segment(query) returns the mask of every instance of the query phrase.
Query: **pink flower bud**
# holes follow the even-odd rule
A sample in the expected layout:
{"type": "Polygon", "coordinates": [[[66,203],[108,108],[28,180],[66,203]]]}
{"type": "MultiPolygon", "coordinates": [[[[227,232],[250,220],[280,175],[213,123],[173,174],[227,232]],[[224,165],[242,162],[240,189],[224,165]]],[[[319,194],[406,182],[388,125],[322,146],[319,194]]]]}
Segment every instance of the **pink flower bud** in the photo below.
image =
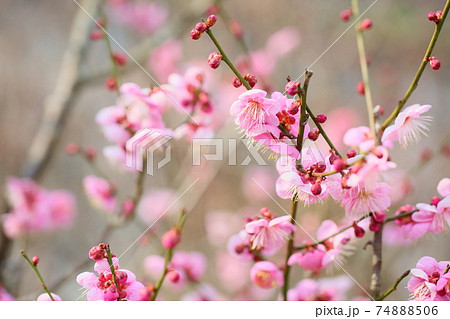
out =
{"type": "Polygon", "coordinates": [[[89,257],[91,260],[98,261],[103,260],[105,257],[106,259],[106,252],[104,246],[103,247],[101,243],[100,245],[92,247],[89,252],[89,257]]]}
{"type": "Polygon", "coordinates": [[[437,196],[433,196],[435,197],[432,197],[430,201],[431,205],[437,206],[437,204],[442,200],[437,196]]]}
{"type": "Polygon", "coordinates": [[[219,52],[214,52],[210,54],[208,58],[208,63],[211,68],[216,69],[218,68],[223,57],[219,52]]]}
{"type": "Polygon", "coordinates": [[[435,57],[431,57],[429,58],[430,66],[433,70],[439,70],[441,66],[441,65],[440,61],[435,57]]]}
{"type": "Polygon", "coordinates": [[[359,238],[363,237],[365,234],[365,233],[364,229],[356,224],[356,221],[353,225],[353,227],[355,234],[356,237],[359,238]]]}
{"type": "Polygon", "coordinates": [[[207,19],[206,23],[207,27],[212,27],[217,21],[217,17],[214,15],[210,15],[207,19]]]}
{"type": "Polygon", "coordinates": [[[233,20],[229,23],[229,27],[231,31],[236,38],[241,39],[243,36],[243,30],[241,26],[237,21],[233,20]]]}
{"type": "Polygon", "coordinates": [[[195,30],[196,30],[201,33],[205,31],[207,28],[206,24],[202,22],[198,22],[200,23],[197,23],[194,29],[195,30]]]}
{"type": "Polygon", "coordinates": [[[363,81],[362,81],[358,83],[357,86],[357,92],[361,95],[365,95],[365,87],[363,81]]]}
{"type": "Polygon", "coordinates": [[[168,231],[162,236],[161,240],[163,247],[165,247],[167,249],[172,249],[179,243],[181,239],[179,230],[176,228],[172,228],[172,229],[168,231]]]}
{"type": "Polygon", "coordinates": [[[318,138],[320,134],[320,131],[316,128],[315,128],[308,133],[308,138],[313,141],[316,141],[318,138]]]}
{"type": "Polygon", "coordinates": [[[385,211],[378,211],[374,212],[372,216],[375,222],[380,223],[381,223],[385,220],[386,216],[386,215],[385,211]]]}
{"type": "Polygon", "coordinates": [[[325,172],[326,168],[326,164],[322,161],[319,161],[316,165],[315,172],[320,173],[321,173],[325,172]]]}
{"type": "Polygon", "coordinates": [[[235,77],[232,82],[233,86],[236,88],[240,87],[242,84],[240,80],[238,79],[240,78],[235,77]]]}
{"type": "Polygon", "coordinates": [[[420,153],[420,159],[423,163],[427,162],[431,159],[432,155],[432,150],[430,148],[426,147],[422,149],[420,153]]]}
{"type": "Polygon", "coordinates": [[[347,153],[347,158],[352,158],[356,156],[356,151],[352,149],[350,149],[347,153]]]}
{"type": "Polygon", "coordinates": [[[338,158],[334,160],[332,166],[333,164],[334,169],[339,172],[346,168],[346,160],[344,159],[338,158]]]}
{"type": "Polygon", "coordinates": [[[260,212],[261,216],[262,216],[267,219],[271,219],[275,218],[275,216],[268,208],[264,207],[260,209],[260,212]]]}
{"type": "Polygon", "coordinates": [[[376,222],[372,219],[371,220],[371,224],[370,222],[369,229],[373,232],[378,232],[381,228],[381,224],[376,222]]]}
{"type": "Polygon", "coordinates": [[[295,100],[295,101],[291,103],[287,110],[289,114],[293,115],[297,114],[301,106],[301,100],[295,100]]]}
{"type": "Polygon", "coordinates": [[[117,89],[117,85],[116,81],[114,77],[108,77],[105,82],[105,85],[108,89],[112,91],[117,89]]]}
{"type": "Polygon", "coordinates": [[[294,96],[297,94],[298,94],[300,87],[301,83],[298,81],[290,81],[286,84],[285,89],[285,90],[289,95],[294,96]]]}
{"type": "Polygon", "coordinates": [[[372,20],[367,18],[368,19],[364,19],[361,23],[359,27],[359,30],[363,31],[366,30],[370,29],[372,26],[372,20]]]}
{"type": "Polygon", "coordinates": [[[337,156],[334,152],[332,152],[329,158],[329,161],[332,166],[334,162],[334,161],[340,158],[341,157],[337,156]]]}
{"type": "Polygon", "coordinates": [[[327,116],[325,114],[321,113],[320,113],[316,115],[316,121],[322,124],[326,122],[327,118],[327,116]]]}
{"type": "Polygon", "coordinates": [[[117,64],[117,65],[122,66],[123,66],[127,63],[127,59],[126,55],[121,52],[114,52],[113,54],[112,52],[112,57],[117,64]]]}
{"type": "Polygon", "coordinates": [[[178,271],[170,269],[172,270],[168,270],[167,275],[168,280],[173,283],[177,283],[179,281],[180,277],[180,275],[178,271]]]}
{"type": "Polygon", "coordinates": [[[192,31],[191,29],[190,36],[193,40],[198,40],[201,36],[201,32],[197,31],[199,30],[194,29],[192,31]]]}
{"type": "Polygon", "coordinates": [[[37,266],[40,260],[41,259],[37,256],[33,256],[32,258],[32,262],[34,266],[37,266]]]}
{"type": "Polygon", "coordinates": [[[78,153],[80,149],[79,145],[78,145],[74,143],[68,143],[65,148],[65,152],[70,155],[74,155],[78,153]]]}
{"type": "Polygon", "coordinates": [[[436,13],[432,12],[430,12],[427,17],[428,19],[429,20],[433,22],[437,23],[439,22],[439,18],[437,17],[436,13]]]}
{"type": "Polygon", "coordinates": [[[322,191],[322,187],[321,187],[320,183],[316,183],[311,186],[311,192],[312,194],[318,196],[316,195],[320,195],[322,191]]]}
{"type": "Polygon", "coordinates": [[[440,10],[439,9],[436,13],[436,17],[440,20],[442,18],[443,12],[440,10]]]}
{"type": "Polygon", "coordinates": [[[91,146],[89,146],[85,148],[84,152],[87,159],[91,160],[95,159],[95,158],[97,154],[97,152],[95,148],[91,146]]]}
{"type": "Polygon", "coordinates": [[[95,29],[97,30],[93,30],[90,34],[90,39],[93,41],[95,41],[103,38],[103,31],[99,29],[95,29]]]}
{"type": "Polygon", "coordinates": [[[353,12],[351,8],[350,8],[343,10],[340,14],[340,19],[345,22],[349,21],[351,17],[353,14],[353,12]]]}
{"type": "Polygon", "coordinates": [[[126,272],[122,271],[117,271],[116,274],[116,279],[118,284],[122,284],[127,282],[128,276],[126,272]]]}
{"type": "Polygon", "coordinates": [[[256,76],[255,78],[255,75],[251,74],[246,74],[244,77],[244,78],[249,84],[252,89],[256,84],[257,82],[256,76]]]}

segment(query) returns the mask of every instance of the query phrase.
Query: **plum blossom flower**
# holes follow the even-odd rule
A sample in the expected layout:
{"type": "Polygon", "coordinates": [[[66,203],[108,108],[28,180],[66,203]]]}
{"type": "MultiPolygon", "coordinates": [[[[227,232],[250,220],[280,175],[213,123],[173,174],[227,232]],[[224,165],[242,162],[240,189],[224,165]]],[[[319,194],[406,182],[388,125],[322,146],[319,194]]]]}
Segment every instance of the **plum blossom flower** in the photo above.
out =
{"type": "MultiPolygon", "coordinates": [[[[414,214],[395,219],[395,223],[400,229],[400,231],[396,233],[405,239],[417,239],[425,235],[429,227],[429,223],[422,222],[418,222],[414,216],[414,214]]],[[[396,211],[395,215],[397,216],[403,213],[408,212],[414,211],[416,209],[411,205],[406,205],[401,207],[396,211]]]]}
{"type": "Polygon", "coordinates": [[[276,265],[271,262],[266,261],[262,261],[254,264],[250,272],[250,276],[252,281],[257,285],[262,288],[267,289],[273,288],[276,286],[283,286],[284,282],[283,274],[276,265]]]}
{"type": "MultiPolygon", "coordinates": [[[[329,266],[334,260],[340,260],[342,255],[349,255],[350,247],[346,244],[354,237],[351,229],[348,230],[327,240],[322,244],[312,246],[306,249],[306,251],[293,254],[288,261],[289,265],[297,264],[304,269],[309,270],[316,274],[320,273],[325,268],[329,266]]],[[[338,232],[338,227],[332,220],[324,220],[317,231],[317,237],[319,241],[326,238],[335,233],[338,232]]]]}
{"type": "Polygon", "coordinates": [[[386,128],[382,137],[382,142],[389,141],[393,142],[398,140],[402,147],[406,147],[410,142],[417,142],[422,134],[425,135],[428,130],[428,125],[431,120],[431,116],[424,116],[422,114],[430,110],[432,106],[430,105],[425,105],[415,104],[404,109],[396,118],[394,124],[386,128]]]}
{"type": "Polygon", "coordinates": [[[66,191],[62,190],[49,191],[41,187],[33,181],[29,179],[21,179],[10,177],[7,182],[8,199],[12,207],[11,211],[3,215],[3,228],[5,235],[11,238],[16,238],[25,234],[60,229],[65,228],[71,225],[75,216],[75,200],[72,194],[66,191]]]}
{"type": "Polygon", "coordinates": [[[267,93],[264,90],[254,89],[245,92],[240,95],[238,101],[234,102],[231,107],[230,112],[232,116],[236,117],[235,123],[245,131],[245,135],[251,137],[259,135],[268,132],[275,134],[277,134],[278,130],[279,121],[276,115],[280,109],[279,103],[275,100],[266,98],[267,93]]]}
{"type": "Polygon", "coordinates": [[[81,286],[87,290],[87,301],[114,301],[119,299],[134,301],[140,300],[140,291],[144,289],[144,285],[136,280],[136,276],[131,272],[125,269],[119,269],[118,259],[113,256],[112,260],[115,267],[115,272],[117,280],[118,290],[114,282],[112,274],[107,259],[103,259],[95,263],[94,269],[98,274],[90,272],[84,272],[78,275],[76,280],[81,286]]]}
{"type": "Polygon", "coordinates": [[[201,284],[200,286],[193,291],[186,293],[182,298],[183,301],[216,301],[223,300],[223,298],[219,293],[216,288],[208,284],[201,284]]]}
{"type": "Polygon", "coordinates": [[[84,189],[88,197],[94,206],[111,214],[116,208],[117,202],[115,195],[115,190],[113,186],[105,179],[94,176],[86,176],[83,180],[84,189]]]}
{"type": "Polygon", "coordinates": [[[303,279],[293,288],[288,291],[287,298],[288,301],[332,301],[345,300],[345,295],[353,284],[351,280],[348,276],[343,275],[335,278],[323,278],[318,280],[308,279],[303,279]]]}
{"type": "MultiPolygon", "coordinates": [[[[38,296],[36,301],[53,301],[47,293],[44,293],[38,296]]],[[[54,301],[62,301],[61,297],[53,293],[51,293],[52,297],[53,297],[54,301]]]]}
{"type": "Polygon", "coordinates": [[[427,223],[430,225],[428,231],[435,233],[440,233],[446,230],[446,224],[450,225],[450,178],[443,178],[439,183],[437,188],[438,192],[443,198],[437,198],[437,204],[432,204],[420,203],[415,206],[420,210],[413,214],[413,219],[418,222],[427,223]]]}
{"type": "Polygon", "coordinates": [[[249,238],[251,245],[251,249],[261,251],[264,255],[269,256],[277,252],[289,237],[291,233],[295,232],[296,228],[290,221],[292,217],[288,216],[284,216],[275,218],[271,216],[267,218],[263,218],[247,223],[245,227],[246,231],[250,237],[249,238]]]}
{"type": "Polygon", "coordinates": [[[175,211],[178,209],[178,205],[176,203],[176,197],[175,190],[170,188],[159,188],[150,190],[146,193],[144,195],[137,207],[137,214],[144,223],[149,226],[153,224],[158,218],[162,218],[168,211],[175,211]]]}
{"type": "Polygon", "coordinates": [[[234,235],[229,238],[227,245],[227,250],[231,255],[236,257],[244,261],[251,261],[254,257],[253,252],[251,249],[251,245],[248,234],[245,230],[241,230],[239,233],[234,235]]]}
{"type": "Polygon", "coordinates": [[[412,278],[408,281],[408,290],[412,293],[412,297],[417,301],[450,301],[450,287],[449,283],[450,275],[444,273],[450,264],[450,261],[445,261],[437,262],[433,257],[425,256],[418,261],[415,268],[411,269],[412,278]]]}

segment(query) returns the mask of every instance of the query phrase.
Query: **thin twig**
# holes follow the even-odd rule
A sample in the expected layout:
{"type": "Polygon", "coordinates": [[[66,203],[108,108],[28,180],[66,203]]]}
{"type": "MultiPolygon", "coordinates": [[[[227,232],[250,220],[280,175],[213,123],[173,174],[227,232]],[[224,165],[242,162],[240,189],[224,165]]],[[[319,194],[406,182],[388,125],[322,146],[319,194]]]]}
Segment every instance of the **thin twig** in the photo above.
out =
{"type": "Polygon", "coordinates": [[[392,287],[388,289],[385,293],[380,296],[381,297],[376,298],[376,301],[382,301],[394,291],[395,291],[400,282],[407,276],[409,275],[410,271],[411,270],[407,270],[395,281],[392,287]]]}
{"type": "Polygon", "coordinates": [[[20,252],[21,254],[26,260],[30,265],[36,274],[41,283],[42,286],[45,291],[49,296],[52,301],[56,301],[48,288],[45,283],[36,265],[31,261],[23,249],[20,252]]]}
{"type": "MultiPolygon", "coordinates": [[[[282,288],[282,293],[284,302],[285,301],[287,301],[287,293],[289,289],[289,278],[291,266],[287,265],[290,257],[294,251],[294,234],[291,234],[288,241],[287,248],[286,257],[285,259],[283,275],[284,279],[284,284],[282,288]]],[[[295,223],[296,215],[297,211],[298,201],[294,199],[292,199],[291,204],[290,217],[291,215],[291,223],[293,224],[295,223]]]]}

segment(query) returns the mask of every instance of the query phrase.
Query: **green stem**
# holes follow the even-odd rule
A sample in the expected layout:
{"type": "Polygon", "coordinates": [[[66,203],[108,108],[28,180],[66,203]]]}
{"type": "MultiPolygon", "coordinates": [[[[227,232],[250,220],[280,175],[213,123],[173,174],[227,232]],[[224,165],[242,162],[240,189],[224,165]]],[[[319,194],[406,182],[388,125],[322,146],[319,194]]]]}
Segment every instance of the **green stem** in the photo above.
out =
{"type": "MultiPolygon", "coordinates": [[[[172,248],[167,250],[165,255],[165,259],[163,272],[155,286],[152,296],[151,301],[155,301],[164,281],[165,278],[168,272],[169,265],[172,259],[174,249],[172,248]]],[[[180,215],[176,228],[181,232],[184,226],[184,225],[186,218],[186,211],[187,210],[183,209],[180,215]]]]}
{"type": "Polygon", "coordinates": [[[307,114],[306,110],[307,102],[307,95],[309,84],[310,78],[311,78],[313,74],[311,71],[307,70],[305,72],[305,79],[301,93],[301,104],[299,124],[299,133],[297,139],[297,145],[296,147],[300,155],[297,164],[298,162],[297,167],[301,169],[302,167],[302,157],[303,137],[304,133],[305,125],[307,121],[307,114]]]}
{"type": "Polygon", "coordinates": [[[240,73],[236,68],[228,57],[215,37],[210,29],[209,28],[204,32],[206,32],[222,56],[222,59],[229,67],[241,82],[247,90],[251,90],[252,89],[250,85],[249,84],[240,73]]]}
{"type": "MultiPolygon", "coordinates": [[[[363,31],[358,29],[359,25],[358,23],[356,26],[356,37],[358,50],[360,61],[362,77],[364,85],[366,103],[369,120],[369,125],[372,132],[374,139],[376,136],[375,125],[375,121],[371,91],[369,81],[369,76],[367,62],[364,40],[363,31]]],[[[359,9],[358,0],[352,0],[352,8],[354,16],[359,17],[359,9]]]]}
{"type": "Polygon", "coordinates": [[[105,26],[101,28],[103,32],[103,36],[105,40],[105,42],[107,46],[108,53],[111,63],[111,69],[112,75],[115,80],[116,84],[116,91],[118,95],[120,95],[120,91],[119,89],[120,85],[119,78],[119,68],[116,60],[115,60],[113,56],[113,52],[111,43],[108,33],[107,35],[106,23],[106,19],[105,15],[102,14],[102,18],[105,22],[105,26]]]}
{"type": "Polygon", "coordinates": [[[52,301],[55,301],[51,293],[45,283],[38,269],[29,258],[23,249],[20,252],[21,254],[26,260],[30,265],[36,274],[41,283],[42,286],[45,291],[49,296],[52,301]]]}
{"type": "MultiPolygon", "coordinates": [[[[110,269],[112,275],[113,281],[116,287],[118,294],[120,290],[120,288],[118,284],[116,276],[115,269],[112,259],[112,256],[109,244],[107,244],[106,253],[107,251],[107,259],[110,269]]],[[[120,299],[120,297],[118,297],[118,302],[120,299]]]]}
{"type": "Polygon", "coordinates": [[[380,296],[381,297],[376,298],[376,301],[382,301],[394,291],[395,291],[400,282],[407,276],[409,275],[410,271],[411,270],[407,270],[396,280],[392,287],[388,289],[385,293],[380,296]]]}
{"type": "MultiPolygon", "coordinates": [[[[291,234],[288,241],[286,257],[284,265],[284,284],[282,288],[282,293],[284,302],[285,301],[287,301],[287,294],[289,287],[289,278],[291,266],[288,265],[288,261],[290,257],[294,251],[294,234],[291,234]]],[[[296,215],[297,211],[298,201],[292,198],[290,215],[291,217],[291,223],[294,224],[295,222],[296,215]]]]}
{"type": "Polygon", "coordinates": [[[406,103],[409,98],[417,87],[420,79],[428,62],[428,58],[431,57],[432,52],[436,43],[445,20],[448,14],[450,7],[450,0],[447,0],[445,5],[441,19],[436,25],[424,57],[417,71],[415,76],[405,94],[396,107],[392,113],[385,121],[382,125],[380,130],[381,134],[395,119],[398,115],[406,103]]]}
{"type": "Polygon", "coordinates": [[[395,220],[398,219],[408,216],[409,216],[418,211],[417,209],[412,211],[402,213],[398,215],[388,218],[385,219],[384,223],[387,223],[395,220]]]}

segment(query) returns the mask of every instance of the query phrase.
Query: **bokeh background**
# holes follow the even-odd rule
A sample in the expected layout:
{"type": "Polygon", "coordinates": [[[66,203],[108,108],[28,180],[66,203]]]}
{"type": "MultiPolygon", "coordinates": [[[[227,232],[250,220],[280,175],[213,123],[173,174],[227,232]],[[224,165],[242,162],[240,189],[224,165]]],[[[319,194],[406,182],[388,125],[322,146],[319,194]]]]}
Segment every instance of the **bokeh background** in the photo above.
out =
{"type": "MultiPolygon", "coordinates": [[[[105,88],[104,81],[109,74],[109,63],[105,43],[99,41],[89,43],[80,65],[80,76],[71,98],[67,116],[51,157],[38,183],[49,189],[68,189],[76,194],[78,215],[72,228],[65,231],[40,234],[18,240],[12,246],[6,264],[4,284],[18,299],[31,300],[41,293],[39,282],[20,256],[19,249],[26,247],[30,255],[40,255],[40,268],[50,287],[60,278],[69,275],[54,291],[66,300],[73,300],[82,294],[74,279],[80,271],[92,270],[93,262],[71,274],[71,269],[86,260],[88,250],[97,243],[109,218],[90,206],[82,187],[82,177],[93,173],[81,158],[68,156],[63,149],[70,142],[97,148],[99,152],[107,143],[94,119],[100,108],[114,104],[116,95],[105,88]]],[[[364,98],[355,91],[360,78],[354,28],[343,34],[350,24],[339,20],[339,13],[350,5],[350,1],[290,1],[246,1],[228,0],[221,2],[228,14],[241,24],[246,44],[253,51],[263,48],[269,36],[282,28],[291,27],[300,34],[294,40],[299,44],[278,62],[274,72],[266,80],[272,89],[283,90],[287,74],[296,79],[309,66],[314,72],[308,96],[310,106],[318,113],[334,114],[327,124],[337,130],[367,124],[364,98]]],[[[0,189],[3,193],[7,176],[21,176],[34,137],[43,121],[45,101],[55,88],[74,18],[80,9],[74,1],[30,0],[0,0],[0,102],[0,189]]],[[[183,173],[190,170],[190,150],[184,141],[174,141],[173,162],[146,179],[146,190],[167,187],[183,192],[194,178],[200,177],[200,181],[182,197],[177,206],[189,208],[189,215],[180,249],[202,251],[208,258],[208,268],[204,281],[214,286],[226,300],[237,294],[236,288],[227,288],[223,279],[227,270],[217,257],[218,252],[225,252],[226,240],[212,244],[208,231],[213,223],[220,230],[220,221],[215,222],[218,213],[238,231],[244,225],[242,216],[256,215],[261,207],[266,206],[278,215],[284,215],[279,207],[251,183],[251,176],[265,176],[270,186],[277,176],[273,161],[267,161],[268,167],[256,168],[254,160],[249,167],[228,166],[226,162],[203,163],[202,167],[193,169],[190,179],[183,173]]],[[[427,13],[443,8],[444,0],[379,0],[366,14],[374,23],[373,29],[365,33],[366,47],[371,62],[369,67],[374,103],[382,106],[388,114],[403,95],[418,67],[433,30],[433,24],[426,19],[427,13]]],[[[442,70],[434,71],[427,67],[418,87],[408,103],[432,104],[433,126],[428,136],[405,150],[398,147],[392,154],[412,188],[392,206],[391,215],[401,204],[427,202],[436,192],[436,185],[449,171],[449,160],[441,152],[442,146],[449,142],[449,89],[450,23],[446,23],[433,54],[442,61],[442,70]],[[425,147],[434,154],[428,163],[420,165],[420,153],[425,147]]],[[[106,6],[110,33],[150,74],[154,74],[148,57],[158,45],[169,39],[181,41],[182,49],[179,65],[181,70],[196,61],[206,65],[207,55],[215,49],[206,36],[195,42],[189,38],[189,32],[213,1],[158,1],[168,11],[168,17],[153,34],[144,35],[115,20],[106,6]]],[[[410,246],[384,245],[383,290],[389,287],[400,274],[412,267],[421,256],[429,255],[439,260],[450,260],[450,253],[447,234],[424,237],[410,246]]],[[[150,280],[143,268],[143,260],[149,254],[162,252],[158,239],[149,232],[136,243],[121,259],[122,267],[133,270],[144,283],[150,280]]],[[[345,268],[362,286],[368,288],[371,265],[371,250],[361,248],[371,237],[367,236],[357,242],[354,254],[346,259],[345,268]]],[[[299,209],[299,222],[314,234],[320,220],[326,217],[339,221],[345,213],[336,205],[329,201],[322,205],[299,209]]],[[[120,256],[147,226],[138,218],[124,226],[116,228],[109,241],[113,249],[120,256]]],[[[100,165],[117,184],[124,194],[129,194],[134,186],[135,175],[119,169],[100,156],[100,165]]],[[[232,59],[242,54],[241,48],[225,25],[220,20],[213,30],[232,59]]],[[[156,84],[131,60],[121,73],[121,81],[133,81],[143,86],[156,84]]],[[[227,89],[216,89],[214,98],[218,106],[217,116],[226,117],[229,104],[240,93],[227,89]]],[[[172,208],[153,231],[158,236],[176,220],[178,211],[172,208]]],[[[226,139],[239,136],[230,118],[217,135],[226,139]]],[[[222,65],[217,71],[207,70],[221,80],[232,78],[229,70],[222,65]]],[[[404,280],[390,299],[408,299],[404,280]]],[[[174,112],[165,120],[175,125],[184,118],[174,112]]],[[[173,299],[184,293],[165,290],[164,298],[173,299]]],[[[237,155],[241,159],[247,155],[244,144],[240,142],[237,155]]],[[[395,177],[395,187],[404,188],[404,178],[395,177]]],[[[349,298],[363,296],[362,292],[355,288],[349,294],[349,298]]],[[[361,12],[374,1],[360,1],[361,12]]],[[[304,274],[294,271],[293,282],[298,281],[304,274]]],[[[274,198],[288,210],[289,201],[274,198]]],[[[340,275],[341,271],[337,268],[324,276],[340,275]]],[[[235,268],[247,267],[236,262],[235,268]]],[[[307,238],[299,233],[299,241],[307,238]]],[[[235,281],[249,280],[236,277],[235,281]]]]}

